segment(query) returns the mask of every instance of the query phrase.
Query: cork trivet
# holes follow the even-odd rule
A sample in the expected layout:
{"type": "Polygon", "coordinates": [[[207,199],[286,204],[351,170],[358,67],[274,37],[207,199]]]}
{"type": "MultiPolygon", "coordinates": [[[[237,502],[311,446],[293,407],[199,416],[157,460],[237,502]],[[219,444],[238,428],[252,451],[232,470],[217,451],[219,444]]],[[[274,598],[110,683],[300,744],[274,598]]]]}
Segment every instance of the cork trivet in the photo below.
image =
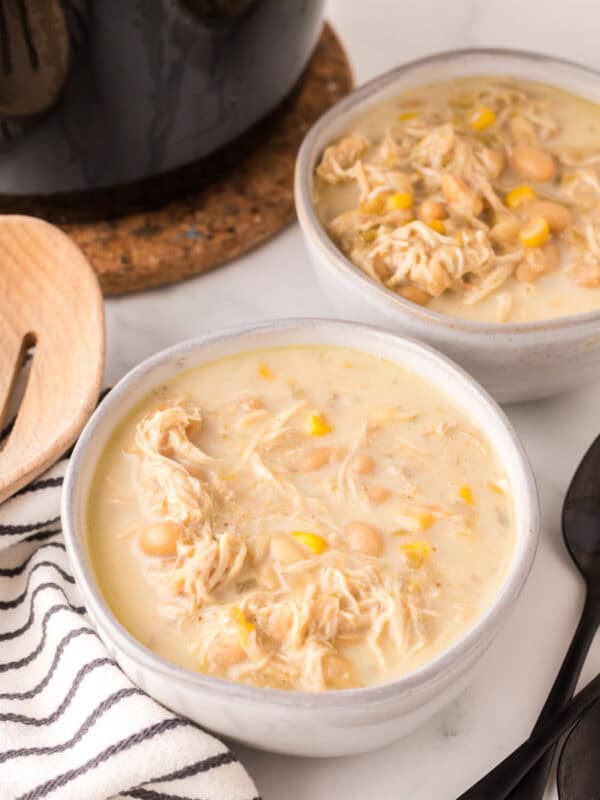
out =
{"type": "Polygon", "coordinates": [[[104,295],[115,295],[171,283],[208,270],[239,256],[275,234],[294,218],[293,171],[296,153],[304,135],[313,122],[352,88],[352,72],[344,50],[330,26],[326,25],[314,54],[297,89],[280,110],[269,129],[266,139],[247,157],[225,176],[200,193],[169,204],[156,211],[138,213],[108,221],[66,224],[62,227],[82,249],[98,275],[104,295]]]}

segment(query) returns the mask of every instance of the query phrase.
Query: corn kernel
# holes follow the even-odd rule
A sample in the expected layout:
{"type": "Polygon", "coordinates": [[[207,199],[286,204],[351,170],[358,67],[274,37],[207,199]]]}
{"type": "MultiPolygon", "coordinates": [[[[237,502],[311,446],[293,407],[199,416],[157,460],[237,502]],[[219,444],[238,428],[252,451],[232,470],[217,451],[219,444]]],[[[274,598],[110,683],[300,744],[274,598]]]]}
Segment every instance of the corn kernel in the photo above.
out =
{"type": "Polygon", "coordinates": [[[458,231],[455,235],[455,240],[458,246],[462,247],[464,243],[464,237],[462,231],[458,231]]]}
{"type": "Polygon", "coordinates": [[[460,487],[458,491],[459,496],[466,504],[470,505],[474,505],[474,499],[472,491],[470,487],[465,485],[460,487]]]}
{"type": "Polygon", "coordinates": [[[400,113],[398,117],[398,121],[407,121],[413,119],[417,116],[415,112],[402,112],[404,113],[400,113]]]}
{"type": "Polygon", "coordinates": [[[401,549],[405,555],[410,564],[414,567],[421,567],[430,555],[433,549],[430,543],[422,541],[416,541],[401,545],[401,549]]]}
{"type": "Polygon", "coordinates": [[[310,549],[316,554],[320,554],[326,550],[328,546],[327,541],[322,537],[313,533],[302,531],[293,531],[291,535],[298,541],[310,549]]]}
{"type": "Polygon", "coordinates": [[[370,243],[374,241],[377,235],[377,232],[375,228],[371,228],[366,230],[358,232],[359,238],[365,243],[370,243]]]}
{"type": "Polygon", "coordinates": [[[248,634],[254,630],[256,626],[248,621],[243,611],[238,606],[232,606],[230,611],[232,619],[238,627],[239,642],[242,648],[245,648],[248,642],[248,634]]]}
{"type": "Polygon", "coordinates": [[[442,235],[446,234],[446,227],[443,220],[433,220],[427,223],[429,227],[438,233],[442,235]]]}
{"type": "Polygon", "coordinates": [[[505,494],[504,490],[500,484],[494,481],[489,481],[488,485],[490,489],[490,490],[499,495],[503,495],[505,494]]]}
{"type": "Polygon", "coordinates": [[[244,613],[239,607],[235,605],[231,607],[230,611],[232,619],[239,625],[253,629],[255,626],[248,622],[244,613]]]}
{"type": "Polygon", "coordinates": [[[308,422],[308,427],[310,435],[318,437],[329,434],[332,429],[324,415],[313,413],[309,415],[308,422]]]}
{"type": "Polygon", "coordinates": [[[419,526],[418,530],[423,531],[429,529],[435,522],[435,518],[430,512],[425,512],[417,515],[417,519],[419,526]]]}
{"type": "Polygon", "coordinates": [[[537,199],[537,195],[533,188],[527,185],[523,185],[519,186],[516,186],[505,194],[505,202],[506,206],[512,209],[517,207],[525,203],[533,201],[537,199]]]}
{"type": "Polygon", "coordinates": [[[269,380],[273,380],[275,376],[270,368],[264,362],[260,362],[258,368],[259,375],[264,379],[269,380]]]}
{"type": "Polygon", "coordinates": [[[469,118],[469,123],[472,129],[477,130],[483,130],[491,126],[496,120],[496,115],[493,110],[486,106],[479,106],[469,118]]]}
{"type": "Polygon", "coordinates": [[[519,236],[521,243],[527,247],[534,248],[541,247],[548,239],[550,235],[550,228],[546,219],[542,217],[534,217],[529,221],[521,231],[519,236]]]}
{"type": "Polygon", "coordinates": [[[240,646],[245,649],[248,643],[248,639],[249,631],[244,628],[240,627],[238,630],[238,635],[240,646]]]}
{"type": "Polygon", "coordinates": [[[380,193],[362,202],[359,207],[359,211],[364,214],[379,215],[384,212],[386,204],[386,197],[380,193]]]}
{"type": "Polygon", "coordinates": [[[397,192],[388,197],[388,207],[393,210],[405,210],[411,208],[413,203],[412,195],[407,192],[397,192]]]}

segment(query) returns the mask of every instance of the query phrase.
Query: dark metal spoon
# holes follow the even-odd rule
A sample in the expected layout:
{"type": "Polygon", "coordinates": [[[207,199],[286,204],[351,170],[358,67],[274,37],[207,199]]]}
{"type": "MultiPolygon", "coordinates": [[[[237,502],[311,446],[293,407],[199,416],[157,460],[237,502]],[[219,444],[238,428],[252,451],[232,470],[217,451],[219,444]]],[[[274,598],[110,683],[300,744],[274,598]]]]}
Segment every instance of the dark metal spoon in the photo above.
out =
{"type": "MultiPolygon", "coordinates": [[[[456,800],[505,800],[511,790],[527,775],[529,771],[549,749],[553,748],[558,739],[570,730],[586,711],[600,700],[600,675],[598,675],[550,720],[539,728],[538,732],[534,734],[483,778],[456,800]]],[[[581,795],[573,798],[573,800],[593,800],[593,795],[581,795]]]]}
{"type": "MultiPolygon", "coordinates": [[[[532,732],[532,736],[540,732],[547,724],[566,704],[573,694],[591,643],[600,623],[600,435],[587,451],[572,480],[563,504],[562,521],[563,536],[568,551],[583,577],[586,585],[586,596],[581,618],[558,675],[532,732]]],[[[516,782],[505,774],[505,782],[496,784],[496,794],[490,794],[488,799],[529,800],[542,800],[552,763],[555,750],[554,744],[514,789],[516,782]]],[[[473,800],[484,795],[466,793],[461,796],[461,800],[473,800]]]]}
{"type": "Polygon", "coordinates": [[[583,716],[567,737],[559,759],[557,775],[559,796],[560,800],[600,800],[600,760],[598,756],[598,746],[600,742],[600,703],[596,702],[583,716]]]}

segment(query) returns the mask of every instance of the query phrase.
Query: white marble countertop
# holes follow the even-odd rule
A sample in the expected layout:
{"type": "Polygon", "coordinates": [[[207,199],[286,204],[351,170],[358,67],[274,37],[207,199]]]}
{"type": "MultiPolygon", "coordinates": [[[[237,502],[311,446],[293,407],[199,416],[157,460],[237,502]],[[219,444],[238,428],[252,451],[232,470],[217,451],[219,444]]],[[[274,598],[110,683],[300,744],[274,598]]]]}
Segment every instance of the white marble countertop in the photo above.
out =
{"type": "MultiPolygon", "coordinates": [[[[534,569],[512,619],[490,649],[470,690],[415,733],[384,750],[353,758],[324,760],[287,758],[236,747],[266,800],[354,800],[371,797],[381,800],[452,800],[522,740],[533,723],[563,657],[582,605],[583,586],[563,547],[560,531],[560,512],[563,495],[579,459],[600,428],[600,382],[589,389],[534,404],[509,407],[508,413],[524,442],[539,483],[543,513],[542,539],[534,569]]],[[[596,0],[576,0],[554,4],[539,0],[330,0],[328,12],[351,57],[359,83],[404,61],[444,49],[474,46],[503,46],[544,51],[600,67],[596,30],[600,24],[600,7],[596,0]]],[[[231,325],[277,316],[332,316],[332,312],[315,283],[297,226],[293,226],[264,246],[224,268],[175,287],[107,301],[108,341],[107,381],[114,381],[141,359],[180,340],[231,325]]],[[[583,673],[586,681],[600,670],[600,641],[596,642],[583,673]]],[[[546,795],[549,800],[557,797],[553,786],[546,795]]]]}

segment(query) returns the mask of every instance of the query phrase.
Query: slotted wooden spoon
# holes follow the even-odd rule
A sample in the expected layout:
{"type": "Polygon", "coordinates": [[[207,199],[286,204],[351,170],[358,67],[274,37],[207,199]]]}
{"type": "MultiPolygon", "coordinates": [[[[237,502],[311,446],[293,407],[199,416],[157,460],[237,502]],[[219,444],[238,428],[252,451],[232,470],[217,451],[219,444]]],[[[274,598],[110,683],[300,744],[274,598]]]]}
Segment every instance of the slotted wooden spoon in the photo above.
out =
{"type": "Polygon", "coordinates": [[[0,221],[0,430],[8,424],[10,400],[19,376],[25,352],[33,347],[33,360],[24,393],[12,430],[0,445],[0,502],[28,483],[55,462],[75,440],[94,408],[99,394],[104,362],[104,318],[102,298],[96,277],[84,256],[72,241],[57,228],[39,219],[23,216],[1,216],[0,221]]]}

